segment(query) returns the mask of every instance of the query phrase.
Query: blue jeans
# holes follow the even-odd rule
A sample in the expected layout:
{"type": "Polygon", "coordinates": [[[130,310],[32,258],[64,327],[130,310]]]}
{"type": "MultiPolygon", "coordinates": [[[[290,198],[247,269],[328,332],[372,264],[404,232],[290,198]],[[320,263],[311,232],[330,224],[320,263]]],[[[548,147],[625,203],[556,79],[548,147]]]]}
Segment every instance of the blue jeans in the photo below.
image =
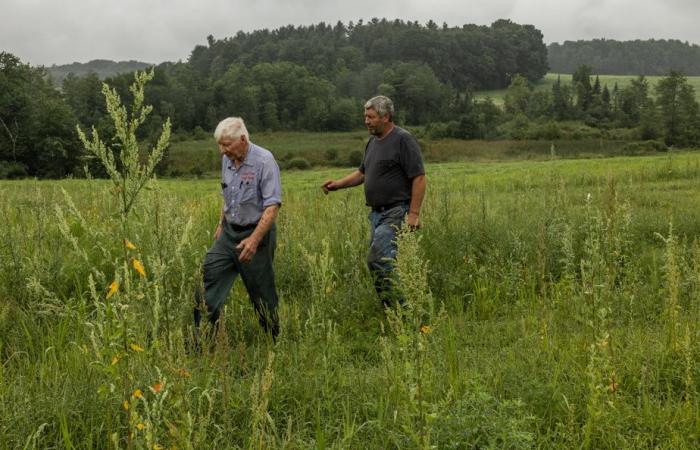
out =
{"type": "Polygon", "coordinates": [[[409,204],[401,204],[382,212],[372,210],[368,216],[371,227],[371,237],[367,261],[368,267],[374,279],[374,286],[378,296],[386,307],[391,307],[397,302],[403,306],[405,300],[393,285],[396,283],[394,269],[397,252],[396,235],[402,226],[409,208],[409,204]]]}

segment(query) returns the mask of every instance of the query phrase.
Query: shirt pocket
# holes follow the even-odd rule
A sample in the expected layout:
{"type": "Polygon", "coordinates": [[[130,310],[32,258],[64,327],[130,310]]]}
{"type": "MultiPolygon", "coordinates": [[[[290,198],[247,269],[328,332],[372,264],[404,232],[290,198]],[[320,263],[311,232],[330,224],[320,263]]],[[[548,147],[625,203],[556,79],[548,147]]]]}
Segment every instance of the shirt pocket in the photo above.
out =
{"type": "Polygon", "coordinates": [[[387,159],[385,160],[381,160],[377,161],[377,171],[379,176],[383,175],[392,171],[397,164],[396,160],[391,159],[387,159]]]}
{"type": "Polygon", "coordinates": [[[258,203],[257,186],[255,183],[250,182],[248,183],[242,183],[240,188],[241,190],[240,196],[240,200],[239,200],[241,204],[253,204],[258,203]]]}

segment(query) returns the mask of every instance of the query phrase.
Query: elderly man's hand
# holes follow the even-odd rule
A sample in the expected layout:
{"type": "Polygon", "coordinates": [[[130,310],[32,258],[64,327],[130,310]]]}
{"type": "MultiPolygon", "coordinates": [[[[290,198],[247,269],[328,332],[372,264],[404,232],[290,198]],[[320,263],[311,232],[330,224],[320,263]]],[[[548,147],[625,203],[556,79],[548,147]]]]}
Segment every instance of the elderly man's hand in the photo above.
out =
{"type": "Polygon", "coordinates": [[[242,240],[235,248],[235,250],[239,255],[238,257],[240,262],[249,262],[253,257],[257,251],[259,241],[251,235],[247,238],[242,240]]]}

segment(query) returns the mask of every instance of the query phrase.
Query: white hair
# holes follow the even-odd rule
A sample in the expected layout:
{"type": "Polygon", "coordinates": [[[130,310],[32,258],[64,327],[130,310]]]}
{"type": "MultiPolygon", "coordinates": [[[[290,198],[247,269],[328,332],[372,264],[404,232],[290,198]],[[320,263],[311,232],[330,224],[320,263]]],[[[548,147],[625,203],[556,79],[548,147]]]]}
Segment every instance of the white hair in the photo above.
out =
{"type": "Polygon", "coordinates": [[[223,138],[228,138],[234,140],[238,140],[241,136],[245,136],[247,141],[250,138],[244,122],[242,118],[238,117],[229,117],[222,120],[217,126],[213,135],[218,143],[223,138]]]}

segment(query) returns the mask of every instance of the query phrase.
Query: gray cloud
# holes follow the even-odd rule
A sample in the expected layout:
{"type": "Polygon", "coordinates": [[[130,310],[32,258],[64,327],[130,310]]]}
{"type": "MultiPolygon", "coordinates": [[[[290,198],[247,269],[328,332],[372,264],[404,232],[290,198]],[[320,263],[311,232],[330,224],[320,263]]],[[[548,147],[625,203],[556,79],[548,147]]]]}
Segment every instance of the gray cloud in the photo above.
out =
{"type": "Polygon", "coordinates": [[[627,39],[670,38],[700,43],[700,29],[695,22],[700,5],[696,0],[500,0],[484,2],[452,0],[389,0],[382,2],[359,0],[351,2],[315,0],[261,0],[245,3],[240,0],[122,0],[118,1],[96,0],[0,0],[0,9],[3,13],[3,25],[0,29],[0,50],[11,52],[30,64],[61,64],[100,58],[118,60],[134,59],[154,63],[187,59],[195,45],[205,43],[207,34],[220,38],[231,36],[240,30],[247,31],[264,28],[272,29],[287,25],[309,25],[322,21],[333,24],[340,20],[345,23],[375,17],[426,22],[430,19],[453,26],[471,23],[487,25],[500,18],[507,18],[519,23],[532,24],[542,31],[546,42],[594,38],[627,39]]]}

